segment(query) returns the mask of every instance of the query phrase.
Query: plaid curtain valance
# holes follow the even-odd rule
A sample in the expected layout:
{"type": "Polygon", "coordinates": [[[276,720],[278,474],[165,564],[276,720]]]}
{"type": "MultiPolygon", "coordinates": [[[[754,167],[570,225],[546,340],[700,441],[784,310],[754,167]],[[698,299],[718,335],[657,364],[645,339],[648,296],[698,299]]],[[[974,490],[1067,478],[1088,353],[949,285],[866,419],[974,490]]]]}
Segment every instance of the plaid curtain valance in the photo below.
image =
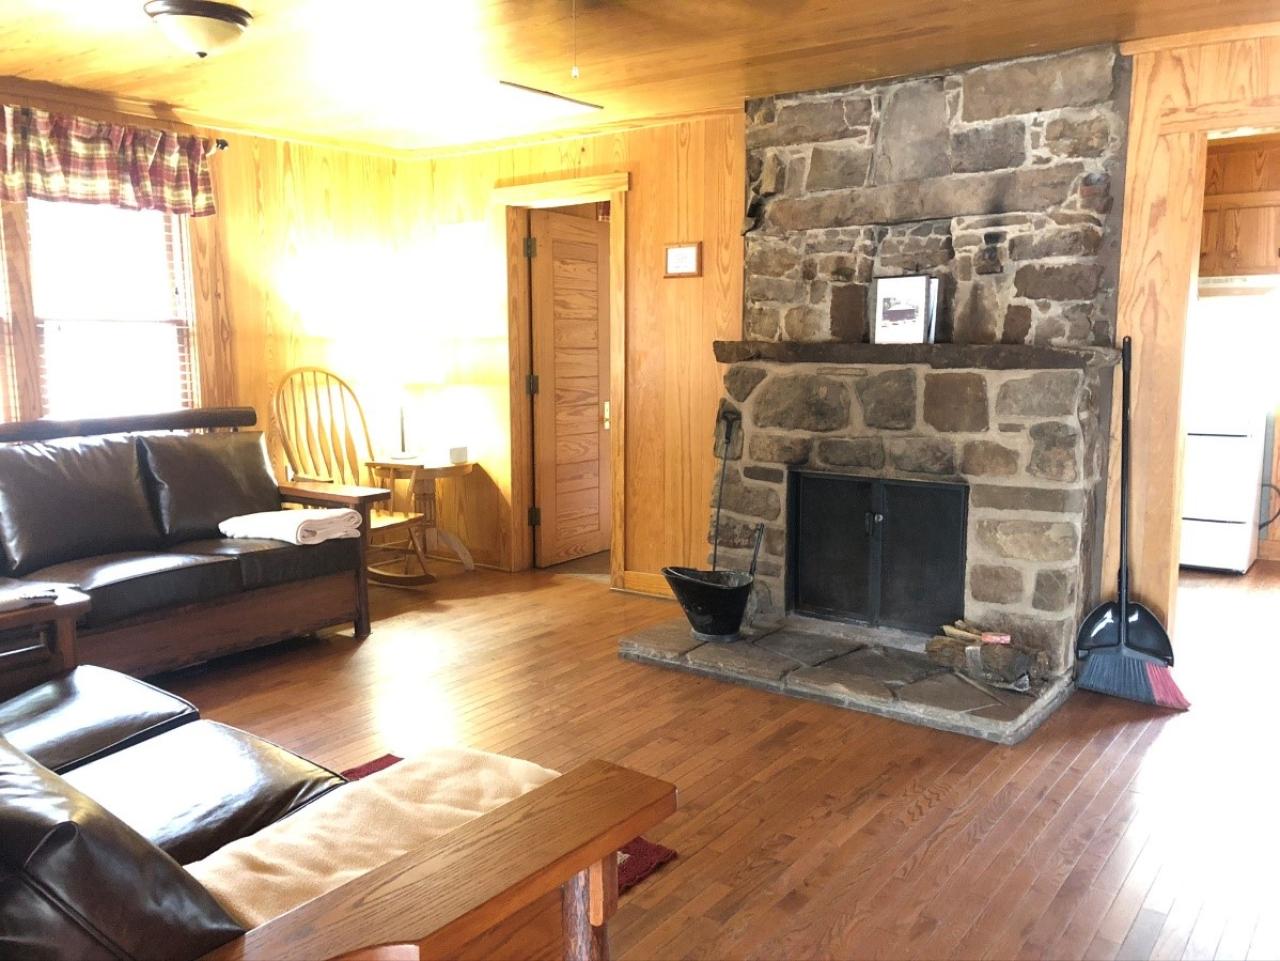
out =
{"type": "Polygon", "coordinates": [[[200,137],[132,126],[105,123],[29,108],[3,105],[3,142],[0,151],[0,201],[23,201],[30,197],[48,200],[108,204],[130,209],[151,209],[200,217],[216,213],[208,161],[214,145],[200,137]]]}

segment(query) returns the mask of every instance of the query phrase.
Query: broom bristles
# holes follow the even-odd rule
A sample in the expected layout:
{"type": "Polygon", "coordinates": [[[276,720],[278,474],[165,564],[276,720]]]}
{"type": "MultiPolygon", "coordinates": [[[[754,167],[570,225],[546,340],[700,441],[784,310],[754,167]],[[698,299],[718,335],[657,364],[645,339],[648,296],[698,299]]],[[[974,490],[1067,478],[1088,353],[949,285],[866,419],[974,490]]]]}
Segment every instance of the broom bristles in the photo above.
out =
{"type": "Polygon", "coordinates": [[[1096,692],[1181,711],[1187,710],[1191,706],[1174,681],[1166,666],[1134,657],[1095,651],[1085,660],[1078,681],[1078,687],[1096,692]]]}
{"type": "Polygon", "coordinates": [[[1168,666],[1149,662],[1146,666],[1156,705],[1180,711],[1185,711],[1189,709],[1190,703],[1174,680],[1168,666]]]}

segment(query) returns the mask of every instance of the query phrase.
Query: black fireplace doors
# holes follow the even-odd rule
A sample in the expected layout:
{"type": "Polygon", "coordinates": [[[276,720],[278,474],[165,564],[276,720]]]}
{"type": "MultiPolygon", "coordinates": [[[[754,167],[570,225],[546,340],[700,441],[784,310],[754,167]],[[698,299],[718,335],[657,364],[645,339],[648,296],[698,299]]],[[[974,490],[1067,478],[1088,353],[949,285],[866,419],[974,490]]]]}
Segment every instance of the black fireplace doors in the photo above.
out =
{"type": "Polygon", "coordinates": [[[968,487],[962,484],[888,480],[806,470],[792,470],[788,482],[788,608],[796,614],[931,632],[964,616],[968,487]]]}

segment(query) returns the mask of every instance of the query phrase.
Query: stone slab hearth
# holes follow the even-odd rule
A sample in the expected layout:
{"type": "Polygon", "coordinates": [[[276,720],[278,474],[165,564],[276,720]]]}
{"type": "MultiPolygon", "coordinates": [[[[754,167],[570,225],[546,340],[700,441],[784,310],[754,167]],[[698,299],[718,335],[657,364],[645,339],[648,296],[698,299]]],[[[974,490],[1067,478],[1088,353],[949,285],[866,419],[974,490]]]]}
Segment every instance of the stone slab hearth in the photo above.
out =
{"type": "Polygon", "coordinates": [[[913,643],[911,634],[845,625],[837,634],[797,619],[748,628],[740,641],[732,643],[703,642],[693,637],[686,620],[680,617],[620,638],[619,655],[625,659],[696,674],[1004,744],[1015,744],[1026,738],[1069,696],[1073,688],[1070,677],[1061,677],[1036,687],[1026,695],[976,685],[948,668],[940,666],[918,651],[898,645],[913,643]]]}

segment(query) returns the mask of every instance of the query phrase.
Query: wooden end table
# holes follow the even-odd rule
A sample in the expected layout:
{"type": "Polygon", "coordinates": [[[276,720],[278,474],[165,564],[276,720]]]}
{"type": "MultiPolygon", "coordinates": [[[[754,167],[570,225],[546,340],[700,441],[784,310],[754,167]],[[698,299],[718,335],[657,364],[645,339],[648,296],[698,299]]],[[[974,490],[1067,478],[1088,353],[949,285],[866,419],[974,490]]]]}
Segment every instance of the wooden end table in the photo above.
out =
{"type": "Polygon", "coordinates": [[[457,557],[466,571],[474,571],[475,565],[469,549],[455,533],[439,526],[436,509],[436,482],[440,480],[461,478],[472,472],[476,466],[473,461],[460,464],[433,465],[415,461],[386,460],[368,462],[367,466],[378,484],[391,491],[392,495],[388,509],[422,514],[424,528],[431,532],[434,542],[431,547],[438,550],[440,541],[457,557]]]}
{"type": "Polygon", "coordinates": [[[91,609],[88,595],[69,588],[59,588],[57,599],[14,610],[0,612],[0,685],[0,697],[5,697],[23,690],[50,677],[70,670],[78,665],[76,623],[91,609]]]}

